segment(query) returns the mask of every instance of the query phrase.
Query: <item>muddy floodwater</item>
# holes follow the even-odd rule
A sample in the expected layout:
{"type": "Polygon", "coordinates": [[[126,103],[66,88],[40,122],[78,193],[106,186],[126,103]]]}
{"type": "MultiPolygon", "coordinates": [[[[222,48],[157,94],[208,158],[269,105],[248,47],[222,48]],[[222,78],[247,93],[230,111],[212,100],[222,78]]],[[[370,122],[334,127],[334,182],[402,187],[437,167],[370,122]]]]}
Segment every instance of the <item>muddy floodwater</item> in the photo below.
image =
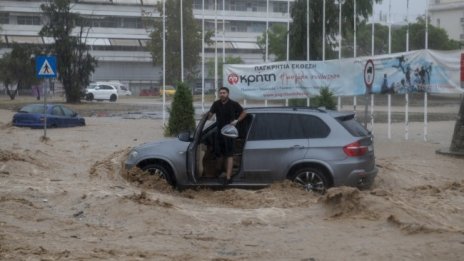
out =
{"type": "Polygon", "coordinates": [[[404,127],[401,122],[392,125],[393,136],[391,140],[386,139],[387,124],[381,123],[374,125],[375,149],[379,174],[372,189],[363,191],[347,187],[332,188],[324,195],[314,195],[301,190],[290,182],[281,182],[260,190],[227,189],[223,190],[198,189],[174,190],[161,180],[137,171],[128,173],[123,170],[122,163],[131,147],[162,137],[162,120],[149,118],[127,119],[120,117],[86,117],[87,126],[67,129],[48,129],[48,140],[41,140],[44,131],[12,127],[10,123],[13,112],[0,109],[0,260],[461,260],[464,255],[464,159],[438,155],[434,151],[450,144],[454,121],[436,121],[428,123],[429,140],[423,141],[421,123],[409,123],[409,140],[404,140],[404,127]]]}

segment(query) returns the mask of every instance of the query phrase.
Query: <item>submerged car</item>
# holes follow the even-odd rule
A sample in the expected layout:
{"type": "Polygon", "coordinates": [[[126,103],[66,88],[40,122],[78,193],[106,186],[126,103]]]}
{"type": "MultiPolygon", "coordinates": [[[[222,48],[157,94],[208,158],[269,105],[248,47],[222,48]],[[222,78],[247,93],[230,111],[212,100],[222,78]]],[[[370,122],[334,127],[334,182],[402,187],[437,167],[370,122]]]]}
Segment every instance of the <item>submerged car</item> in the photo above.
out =
{"type": "Polygon", "coordinates": [[[14,114],[12,122],[14,126],[23,127],[39,128],[43,128],[46,118],[46,124],[48,128],[55,127],[64,127],[85,126],[85,119],[72,110],[64,106],[57,104],[31,104],[23,107],[15,114],[14,114]]]}
{"type": "MultiPolygon", "coordinates": [[[[375,160],[372,134],[356,121],[352,112],[339,112],[320,109],[293,107],[267,107],[265,108],[247,108],[247,117],[236,125],[239,133],[235,141],[233,181],[229,186],[238,187],[263,187],[280,180],[289,179],[300,185],[306,190],[323,193],[328,187],[345,185],[363,188],[370,187],[378,171],[375,160]]],[[[124,165],[127,170],[137,167],[152,174],[165,178],[173,186],[182,187],[197,186],[222,186],[221,172],[223,172],[222,159],[216,156],[216,122],[207,120],[207,116],[203,116],[193,133],[187,132],[179,134],[178,139],[172,138],[143,144],[131,150],[124,165]]]]}

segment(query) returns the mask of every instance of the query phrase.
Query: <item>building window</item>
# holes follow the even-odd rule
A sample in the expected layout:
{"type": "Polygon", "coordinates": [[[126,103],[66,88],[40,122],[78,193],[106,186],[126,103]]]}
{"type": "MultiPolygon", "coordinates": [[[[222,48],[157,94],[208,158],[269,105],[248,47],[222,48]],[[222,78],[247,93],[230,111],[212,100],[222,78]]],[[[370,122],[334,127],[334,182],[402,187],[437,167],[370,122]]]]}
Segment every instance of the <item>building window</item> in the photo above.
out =
{"type": "Polygon", "coordinates": [[[0,24],[9,24],[9,13],[0,13],[0,24]]]}
{"type": "Polygon", "coordinates": [[[17,16],[17,24],[24,25],[41,25],[41,21],[40,16],[17,16]]]}
{"type": "Polygon", "coordinates": [[[273,7],[273,12],[280,13],[287,13],[287,3],[282,3],[274,2],[273,7]]]}
{"type": "Polygon", "coordinates": [[[441,19],[437,18],[437,27],[440,27],[441,22],[440,24],[440,20],[441,19]]]}

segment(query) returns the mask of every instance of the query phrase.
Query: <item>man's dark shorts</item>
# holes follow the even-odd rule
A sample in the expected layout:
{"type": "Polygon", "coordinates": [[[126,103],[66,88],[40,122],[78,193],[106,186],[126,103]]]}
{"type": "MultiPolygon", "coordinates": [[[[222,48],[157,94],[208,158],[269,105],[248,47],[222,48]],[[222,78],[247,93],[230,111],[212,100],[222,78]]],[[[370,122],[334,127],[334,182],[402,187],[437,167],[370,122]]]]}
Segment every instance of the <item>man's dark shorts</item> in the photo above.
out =
{"type": "Polygon", "coordinates": [[[219,147],[221,156],[228,157],[232,157],[234,152],[235,147],[235,143],[233,138],[229,138],[222,135],[223,134],[218,134],[219,147]]]}

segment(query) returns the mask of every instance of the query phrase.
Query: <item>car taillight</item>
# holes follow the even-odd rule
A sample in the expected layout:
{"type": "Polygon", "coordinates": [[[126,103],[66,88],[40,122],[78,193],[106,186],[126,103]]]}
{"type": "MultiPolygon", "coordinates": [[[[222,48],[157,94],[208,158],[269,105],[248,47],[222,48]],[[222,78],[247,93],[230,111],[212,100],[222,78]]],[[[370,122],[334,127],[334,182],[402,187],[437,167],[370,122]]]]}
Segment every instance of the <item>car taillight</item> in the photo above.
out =
{"type": "Polygon", "coordinates": [[[343,150],[347,156],[352,157],[356,157],[365,155],[368,151],[368,147],[366,146],[362,146],[359,141],[357,141],[343,147],[343,150]]]}

